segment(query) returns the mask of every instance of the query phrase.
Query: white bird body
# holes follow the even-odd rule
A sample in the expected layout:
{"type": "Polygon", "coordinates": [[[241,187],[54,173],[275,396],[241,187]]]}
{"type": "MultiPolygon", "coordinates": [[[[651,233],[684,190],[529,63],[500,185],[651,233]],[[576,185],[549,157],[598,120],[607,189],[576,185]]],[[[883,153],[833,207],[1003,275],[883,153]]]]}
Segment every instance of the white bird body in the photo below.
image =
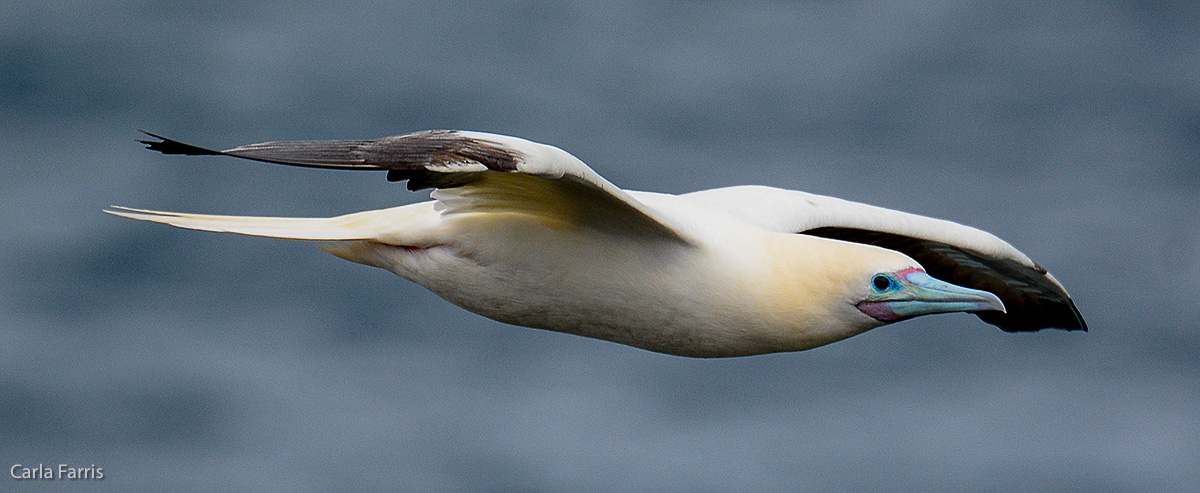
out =
{"type": "MultiPolygon", "coordinates": [[[[798,233],[836,225],[835,235],[857,230],[922,238],[932,245],[953,244],[969,252],[1034,271],[1041,268],[1013,247],[986,232],[953,223],[805,193],[762,187],[735,187],[677,195],[620,190],[564,150],[515,138],[471,132],[426,132],[371,141],[330,141],[258,144],[216,152],[165,139],[147,144],[166,153],[221,154],[293,165],[400,170],[402,178],[436,187],[432,201],[329,218],[273,218],[184,214],[124,209],[113,214],[194,229],[327,242],[321,248],[345,259],[390,270],[471,311],[499,321],[602,339],[660,352],[688,356],[734,356],[808,349],[849,337],[889,322],[925,313],[990,310],[1001,317],[1004,307],[994,294],[940,282],[925,275],[921,264],[900,250],[798,233]],[[954,291],[938,308],[912,308],[916,295],[900,292],[923,287],[954,291]],[[358,149],[387,144],[384,161],[358,149]],[[880,275],[896,282],[885,293],[871,282],[880,275]]],[[[1046,273],[1047,285],[1062,287],[1046,273]]]]}

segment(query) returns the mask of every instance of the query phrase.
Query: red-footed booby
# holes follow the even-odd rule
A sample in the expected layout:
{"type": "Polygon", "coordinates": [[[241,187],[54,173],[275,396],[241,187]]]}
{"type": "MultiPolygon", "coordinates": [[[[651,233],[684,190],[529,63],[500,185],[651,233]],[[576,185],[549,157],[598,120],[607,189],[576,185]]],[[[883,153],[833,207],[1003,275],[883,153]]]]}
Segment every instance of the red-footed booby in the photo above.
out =
{"type": "Polygon", "coordinates": [[[1062,285],[1043,268],[997,236],[965,225],[808,193],[757,186],[737,186],[678,195],[622,190],[562,149],[513,137],[478,132],[433,130],[371,140],[265,142],[216,151],[157,136],[140,142],[163,154],[220,155],[301,167],[386,171],[389,182],[407,180],[410,190],[432,188],[431,201],[328,218],[241,217],[163,212],[115,207],[111,214],[191,229],[324,242],[322,249],[347,260],[387,269],[472,312],[503,322],[602,339],[662,353],[698,357],[725,357],[810,349],[844,339],[889,323],[933,313],[970,312],[1010,333],[1048,328],[1087,330],[1084,321],[1062,285]]]}

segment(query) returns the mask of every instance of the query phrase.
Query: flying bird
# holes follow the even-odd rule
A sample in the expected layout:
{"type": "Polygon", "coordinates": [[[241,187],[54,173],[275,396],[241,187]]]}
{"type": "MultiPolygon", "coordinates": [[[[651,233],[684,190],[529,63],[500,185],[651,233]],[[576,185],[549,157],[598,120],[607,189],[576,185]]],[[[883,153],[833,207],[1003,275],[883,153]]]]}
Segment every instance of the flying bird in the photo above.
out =
{"type": "Polygon", "coordinates": [[[387,269],[428,289],[455,305],[502,322],[602,339],[662,353],[696,357],[726,357],[812,349],[891,323],[926,314],[967,311],[1007,332],[1024,332],[1045,329],[1086,330],[1085,322],[1062,285],[1040,265],[997,236],[961,224],[803,192],[760,186],[733,186],[678,195],[624,190],[610,183],[577,158],[559,148],[509,136],[467,131],[431,130],[377,139],[266,142],[217,151],[150,134],[146,148],[167,154],[219,155],[300,167],[385,171],[388,181],[406,181],[410,190],[432,189],[431,201],[328,218],[246,217],[165,212],[114,207],[110,214],[191,229],[323,242],[321,248],[346,260],[387,269]]]}

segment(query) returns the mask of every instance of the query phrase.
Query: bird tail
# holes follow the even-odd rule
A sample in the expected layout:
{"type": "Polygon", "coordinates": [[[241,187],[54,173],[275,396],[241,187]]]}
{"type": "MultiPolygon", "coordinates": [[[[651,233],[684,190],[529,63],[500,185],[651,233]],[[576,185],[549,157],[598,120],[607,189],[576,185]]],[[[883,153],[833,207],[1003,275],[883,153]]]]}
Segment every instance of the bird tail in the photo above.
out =
{"type": "Polygon", "coordinates": [[[224,232],[285,239],[327,241],[375,240],[386,234],[387,222],[380,220],[395,216],[388,213],[396,209],[379,210],[328,218],[252,217],[181,213],[144,210],[115,206],[103,212],[122,217],[165,224],[188,229],[217,232],[224,232]]]}

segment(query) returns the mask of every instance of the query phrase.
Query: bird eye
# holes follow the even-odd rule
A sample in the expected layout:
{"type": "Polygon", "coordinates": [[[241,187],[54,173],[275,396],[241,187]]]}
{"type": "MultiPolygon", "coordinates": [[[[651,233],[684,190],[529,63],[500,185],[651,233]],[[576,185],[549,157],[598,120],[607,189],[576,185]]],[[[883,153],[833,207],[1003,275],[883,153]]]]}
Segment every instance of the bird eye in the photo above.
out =
{"type": "Polygon", "coordinates": [[[874,286],[876,290],[881,291],[885,290],[890,287],[892,283],[891,279],[884,275],[880,274],[875,276],[872,281],[874,286]]]}

